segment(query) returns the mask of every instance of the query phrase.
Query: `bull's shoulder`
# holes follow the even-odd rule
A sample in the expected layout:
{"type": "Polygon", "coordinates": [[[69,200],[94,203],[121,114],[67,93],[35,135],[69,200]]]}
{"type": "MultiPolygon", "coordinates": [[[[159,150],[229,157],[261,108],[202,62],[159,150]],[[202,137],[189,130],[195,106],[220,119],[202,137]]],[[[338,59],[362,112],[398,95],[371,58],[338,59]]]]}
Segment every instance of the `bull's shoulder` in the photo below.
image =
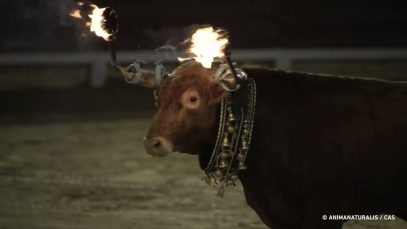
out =
{"type": "Polygon", "coordinates": [[[285,78],[289,80],[302,79],[314,80],[349,81],[353,81],[355,82],[360,81],[364,83],[369,82],[373,83],[405,85],[407,86],[407,81],[401,81],[389,80],[378,78],[374,78],[362,76],[339,75],[319,73],[312,73],[296,71],[289,71],[259,66],[244,66],[243,69],[250,77],[260,80],[264,78],[279,78],[283,79],[285,78]]]}
{"type": "Polygon", "coordinates": [[[247,67],[242,69],[247,73],[249,77],[253,78],[258,84],[265,85],[265,87],[271,86],[294,85],[302,87],[311,88],[315,87],[318,88],[322,87],[327,88],[336,88],[340,90],[344,90],[367,89],[371,90],[375,88],[378,89],[388,89],[395,90],[399,89],[403,91],[407,91],[407,81],[396,81],[374,78],[355,76],[338,75],[315,73],[309,73],[294,71],[287,71],[262,67],[247,67]]]}

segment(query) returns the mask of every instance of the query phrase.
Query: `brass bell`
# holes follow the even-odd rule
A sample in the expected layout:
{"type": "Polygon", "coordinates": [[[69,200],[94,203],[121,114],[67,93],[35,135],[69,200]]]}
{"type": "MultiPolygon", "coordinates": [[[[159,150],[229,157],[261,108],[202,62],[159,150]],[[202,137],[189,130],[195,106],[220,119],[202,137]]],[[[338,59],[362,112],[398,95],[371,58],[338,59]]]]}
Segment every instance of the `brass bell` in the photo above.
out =
{"type": "Polygon", "coordinates": [[[241,161],[240,163],[239,161],[239,165],[238,169],[241,170],[246,170],[247,168],[245,164],[243,164],[245,163],[241,161]]]}
{"type": "Polygon", "coordinates": [[[242,144],[242,150],[248,150],[249,148],[248,143],[245,141],[243,141],[242,144]]]}
{"type": "Polygon", "coordinates": [[[233,113],[231,112],[229,112],[227,121],[232,122],[236,120],[236,118],[235,118],[233,113]]]}
{"type": "Polygon", "coordinates": [[[231,178],[227,180],[226,186],[234,186],[232,187],[236,186],[235,181],[234,182],[231,178]]]}
{"type": "Polygon", "coordinates": [[[226,161],[224,160],[220,160],[219,163],[218,168],[227,168],[228,166],[226,161]]]}
{"type": "Polygon", "coordinates": [[[224,147],[229,147],[230,146],[229,139],[226,137],[224,137],[222,145],[224,147]]]}
{"type": "Polygon", "coordinates": [[[228,151],[223,151],[219,154],[219,158],[222,160],[223,160],[227,159],[229,156],[228,151]]]}
{"type": "Polygon", "coordinates": [[[239,161],[243,161],[244,160],[244,156],[243,153],[239,153],[237,156],[237,160],[239,161]]]}
{"type": "Polygon", "coordinates": [[[233,133],[234,131],[234,127],[230,125],[228,127],[227,125],[227,130],[229,133],[233,133]]]}
{"type": "Polygon", "coordinates": [[[207,182],[208,185],[212,187],[216,185],[217,183],[214,177],[210,177],[207,182]]]}
{"type": "Polygon", "coordinates": [[[233,175],[229,178],[232,179],[230,180],[234,182],[238,180],[238,176],[237,175],[233,175]]]}
{"type": "Polygon", "coordinates": [[[213,175],[216,179],[220,179],[223,175],[223,172],[222,171],[218,169],[218,171],[217,169],[214,173],[213,171],[213,175]]]}

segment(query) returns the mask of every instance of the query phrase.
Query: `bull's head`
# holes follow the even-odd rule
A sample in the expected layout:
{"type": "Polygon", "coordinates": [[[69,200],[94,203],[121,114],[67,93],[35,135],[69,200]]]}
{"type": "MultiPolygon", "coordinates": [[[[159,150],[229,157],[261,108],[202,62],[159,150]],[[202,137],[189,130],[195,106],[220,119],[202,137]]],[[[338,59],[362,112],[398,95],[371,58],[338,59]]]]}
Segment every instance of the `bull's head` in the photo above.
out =
{"type": "MultiPolygon", "coordinates": [[[[230,80],[224,77],[218,78],[220,68],[216,67],[211,69],[205,68],[199,63],[191,61],[182,64],[171,73],[164,78],[158,90],[156,99],[157,111],[154,116],[148,133],[144,140],[145,149],[151,156],[163,157],[174,151],[193,154],[199,154],[211,149],[216,139],[217,126],[218,119],[217,114],[218,104],[229,94],[230,80]]],[[[139,84],[149,87],[153,87],[153,74],[144,74],[139,84]]]]}

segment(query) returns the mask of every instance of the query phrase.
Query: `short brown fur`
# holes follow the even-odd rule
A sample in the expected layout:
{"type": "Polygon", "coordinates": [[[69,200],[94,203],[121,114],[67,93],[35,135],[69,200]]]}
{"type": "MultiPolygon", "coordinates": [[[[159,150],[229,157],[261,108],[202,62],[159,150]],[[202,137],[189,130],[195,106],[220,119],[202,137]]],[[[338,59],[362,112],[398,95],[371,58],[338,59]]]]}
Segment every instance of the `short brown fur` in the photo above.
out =
{"type": "MultiPolygon", "coordinates": [[[[249,76],[255,79],[257,83],[258,98],[252,143],[246,160],[248,169],[238,174],[244,188],[247,202],[268,226],[274,228],[341,228],[343,221],[322,221],[322,214],[394,214],[407,219],[406,189],[402,175],[407,174],[407,84],[350,77],[338,77],[260,69],[245,69],[249,76]]],[[[206,164],[216,138],[217,128],[217,105],[226,94],[219,85],[213,81],[214,70],[205,69],[197,63],[182,64],[165,82],[160,90],[158,111],[154,117],[148,137],[162,136],[173,142],[175,150],[199,155],[202,169],[206,164]],[[200,109],[192,111],[184,109],[179,99],[182,93],[189,88],[196,88],[204,101],[200,109]]]]}

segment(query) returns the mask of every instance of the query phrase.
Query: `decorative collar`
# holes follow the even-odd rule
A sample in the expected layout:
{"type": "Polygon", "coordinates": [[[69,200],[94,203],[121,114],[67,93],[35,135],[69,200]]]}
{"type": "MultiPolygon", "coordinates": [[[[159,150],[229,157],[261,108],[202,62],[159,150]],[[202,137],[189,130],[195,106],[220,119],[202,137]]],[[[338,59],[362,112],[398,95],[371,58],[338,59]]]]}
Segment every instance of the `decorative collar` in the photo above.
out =
{"type": "Polygon", "coordinates": [[[239,84],[236,89],[231,91],[227,97],[220,103],[220,114],[217,138],[212,154],[204,171],[204,178],[208,185],[213,186],[220,184],[219,190],[217,195],[223,197],[225,187],[230,186],[235,186],[238,176],[239,171],[247,169],[245,161],[250,144],[254,122],[256,99],[256,85],[254,80],[247,77],[245,72],[231,65],[233,69],[232,72],[234,77],[239,84]]]}

